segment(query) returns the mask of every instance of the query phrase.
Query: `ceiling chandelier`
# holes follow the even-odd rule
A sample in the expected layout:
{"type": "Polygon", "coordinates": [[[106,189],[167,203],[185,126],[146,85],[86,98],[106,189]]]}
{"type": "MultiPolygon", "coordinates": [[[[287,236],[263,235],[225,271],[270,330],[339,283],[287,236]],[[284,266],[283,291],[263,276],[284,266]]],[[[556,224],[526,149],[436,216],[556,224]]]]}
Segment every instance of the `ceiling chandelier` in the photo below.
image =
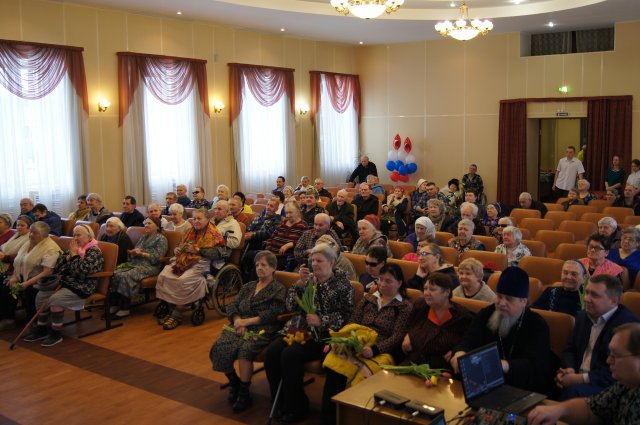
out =
{"type": "Polygon", "coordinates": [[[351,13],[356,16],[363,19],[370,19],[378,17],[385,12],[389,14],[398,10],[403,4],[405,0],[331,0],[330,2],[333,7],[340,13],[347,15],[351,13]]]}
{"type": "Polygon", "coordinates": [[[475,38],[478,34],[485,35],[493,29],[493,23],[487,19],[483,21],[476,19],[470,21],[468,17],[468,7],[464,1],[459,8],[460,12],[460,18],[454,22],[449,21],[439,22],[435,25],[435,29],[444,37],[450,37],[462,41],[466,41],[475,38]]]}

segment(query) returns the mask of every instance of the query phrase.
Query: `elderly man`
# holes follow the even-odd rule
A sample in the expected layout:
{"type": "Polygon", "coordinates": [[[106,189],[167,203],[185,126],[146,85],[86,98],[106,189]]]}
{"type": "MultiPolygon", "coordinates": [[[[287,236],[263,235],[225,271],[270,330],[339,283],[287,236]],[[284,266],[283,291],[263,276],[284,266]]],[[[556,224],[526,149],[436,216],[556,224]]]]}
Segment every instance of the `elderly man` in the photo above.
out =
{"type": "Polygon", "coordinates": [[[32,211],[37,221],[41,221],[46,223],[50,229],[49,234],[57,236],[62,236],[62,223],[61,218],[58,214],[47,209],[46,205],[39,203],[33,207],[32,211]]]}
{"type": "Polygon", "coordinates": [[[527,390],[546,393],[551,380],[550,357],[551,359],[549,328],[541,316],[527,308],[529,289],[529,277],[525,271],[517,267],[508,267],[501,273],[497,286],[497,295],[495,303],[481,310],[460,343],[454,349],[451,364],[455,372],[459,372],[458,358],[467,352],[493,342],[497,342],[502,362],[502,367],[506,381],[510,385],[527,390]]]}
{"type": "Polygon", "coordinates": [[[310,252],[315,246],[318,239],[319,238],[324,235],[330,235],[335,241],[339,241],[339,237],[331,228],[331,221],[329,216],[325,213],[318,213],[314,219],[313,228],[305,231],[298,240],[294,249],[294,255],[298,265],[306,264],[310,252]]]}
{"type": "Polygon", "coordinates": [[[250,218],[244,213],[242,205],[242,201],[234,197],[228,201],[230,209],[231,214],[238,223],[244,223],[247,229],[251,223],[250,218]]]}
{"type": "Polygon", "coordinates": [[[221,234],[224,236],[226,242],[225,244],[226,252],[218,259],[212,261],[212,268],[219,270],[224,264],[226,259],[230,256],[232,250],[240,246],[242,235],[241,229],[238,223],[231,214],[229,202],[225,200],[220,200],[213,207],[213,221],[221,234]]]}
{"type": "Polygon", "coordinates": [[[372,162],[370,162],[368,156],[365,155],[361,157],[360,163],[354,170],[347,181],[352,182],[365,183],[368,175],[373,175],[377,176],[378,174],[376,165],[372,162]]]}
{"type": "Polygon", "coordinates": [[[164,209],[162,211],[162,215],[170,215],[169,208],[172,204],[177,203],[177,197],[176,193],[172,192],[167,192],[165,196],[165,200],[166,204],[164,209]]]}
{"type": "Polygon", "coordinates": [[[524,192],[519,195],[519,200],[520,208],[524,209],[537,210],[541,212],[541,217],[543,219],[547,212],[547,207],[541,202],[532,199],[531,193],[524,192]]]}
{"type": "Polygon", "coordinates": [[[310,185],[310,180],[308,176],[302,176],[300,182],[300,184],[294,189],[294,193],[306,193],[308,190],[313,188],[314,187],[310,185]]]}
{"type": "Polygon", "coordinates": [[[248,246],[242,260],[243,270],[245,274],[255,278],[254,258],[257,252],[265,249],[265,243],[273,234],[283,218],[280,214],[276,214],[279,206],[279,201],[277,197],[272,197],[267,203],[267,207],[263,210],[264,214],[257,215],[248,227],[244,236],[245,242],[248,246]]]}
{"type": "Polygon", "coordinates": [[[568,146],[566,150],[566,157],[559,160],[555,174],[552,189],[555,191],[558,198],[567,196],[568,191],[576,186],[576,178],[583,179],[585,171],[582,162],[575,157],[576,150],[574,146],[568,146]]]}
{"type": "Polygon", "coordinates": [[[217,186],[216,190],[217,194],[216,195],[213,199],[211,203],[211,205],[215,205],[218,201],[223,200],[228,201],[230,196],[230,191],[229,187],[223,184],[221,184],[217,186]]]}
{"type": "Polygon", "coordinates": [[[437,199],[441,201],[446,204],[448,200],[446,196],[443,192],[440,192],[435,182],[427,182],[426,189],[426,199],[425,204],[431,199],[437,199]]]}
{"type": "Polygon", "coordinates": [[[89,207],[89,213],[87,219],[88,221],[97,223],[102,224],[106,222],[112,215],[112,213],[104,207],[102,198],[99,194],[95,193],[89,193],[87,196],[87,204],[89,207]]]}
{"type": "Polygon", "coordinates": [[[277,191],[281,192],[285,192],[284,191],[286,185],[286,181],[284,176],[278,176],[276,180],[276,187],[270,192],[273,194],[277,191]]]}
{"type": "Polygon", "coordinates": [[[462,178],[462,184],[465,191],[471,190],[479,197],[483,194],[484,190],[484,185],[481,176],[477,174],[477,165],[472,163],[469,167],[469,173],[464,175],[462,178]]]}
{"type": "Polygon", "coordinates": [[[474,225],[473,234],[478,235],[486,236],[486,230],[482,222],[478,217],[479,209],[477,205],[473,203],[467,202],[463,202],[460,207],[460,219],[454,221],[444,230],[450,232],[457,236],[458,233],[458,223],[463,219],[467,219],[472,221],[474,225]]]}
{"type": "Polygon", "coordinates": [[[377,176],[375,175],[368,175],[366,181],[369,185],[371,189],[371,193],[375,195],[378,194],[385,195],[386,193],[385,188],[381,185],[379,184],[379,180],[377,176]]]}
{"type": "MultiPolygon", "coordinates": [[[[18,215],[25,215],[29,216],[32,220],[32,221],[36,221],[37,220],[35,216],[32,211],[34,205],[33,201],[29,198],[22,198],[19,203],[20,209],[20,214],[18,215]]],[[[12,228],[14,228],[15,230],[17,223],[17,219],[13,224],[12,228]]]]}
{"type": "MultiPolygon", "coordinates": [[[[302,210],[302,217],[309,227],[312,227],[314,223],[314,219],[316,215],[325,212],[324,208],[320,207],[317,203],[319,199],[319,193],[313,188],[311,188],[306,191],[305,201],[306,203],[304,207],[301,206],[302,210]]],[[[301,197],[302,200],[302,194],[301,197]]]]}
{"type": "Polygon", "coordinates": [[[607,244],[609,245],[609,249],[616,249],[620,248],[620,246],[622,235],[622,230],[618,226],[616,220],[612,217],[602,217],[598,222],[598,233],[606,238],[607,244]]]}
{"type": "Polygon", "coordinates": [[[631,208],[634,210],[634,215],[640,215],[640,201],[636,195],[636,190],[631,184],[627,184],[624,189],[622,197],[618,200],[618,204],[614,204],[613,206],[617,206],[631,208]]]}
{"type": "Polygon", "coordinates": [[[556,374],[556,384],[563,389],[560,399],[565,400],[573,398],[591,396],[610,386],[615,382],[607,365],[608,347],[612,337],[613,328],[625,323],[639,321],[625,306],[619,304],[623,289],[619,280],[607,275],[599,275],[591,278],[586,287],[584,300],[585,308],[577,314],[573,335],[563,354],[563,367],[556,374]]]}
{"type": "Polygon", "coordinates": [[[348,192],[344,189],[337,192],[336,198],[327,206],[327,212],[331,221],[331,228],[342,238],[354,235],[356,228],[354,217],[353,207],[348,201],[348,192]]]}
{"type": "Polygon", "coordinates": [[[136,209],[137,203],[136,198],[130,195],[126,195],[122,202],[122,212],[120,218],[120,220],[124,223],[126,227],[142,227],[145,225],[143,223],[145,218],[143,214],[136,209]]]}
{"type": "Polygon", "coordinates": [[[583,286],[587,275],[586,269],[581,262],[574,260],[567,260],[563,265],[561,275],[561,280],[562,286],[547,286],[538,299],[533,303],[531,307],[543,310],[554,311],[569,314],[575,317],[578,312],[582,310],[580,295],[580,289],[584,290],[583,286]]]}
{"type": "Polygon", "coordinates": [[[212,205],[207,201],[204,188],[200,186],[196,186],[192,192],[193,198],[188,207],[197,209],[201,208],[205,208],[210,209],[212,205]]]}
{"type": "Polygon", "coordinates": [[[372,196],[370,187],[368,183],[361,183],[359,187],[360,193],[353,198],[352,203],[354,205],[357,207],[357,221],[361,220],[367,215],[372,214],[377,216],[379,209],[379,201],[376,196],[372,196]]]}
{"type": "Polygon", "coordinates": [[[326,189],[324,187],[324,182],[321,178],[316,178],[314,182],[314,187],[315,189],[321,197],[326,197],[330,199],[330,201],[333,197],[331,193],[326,189]]]}
{"type": "Polygon", "coordinates": [[[640,423],[640,323],[626,323],[614,329],[612,337],[608,347],[608,355],[606,359],[613,378],[618,381],[603,391],[591,397],[574,399],[549,406],[538,406],[529,413],[527,424],[532,425],[541,425],[554,424],[558,421],[574,424],[588,424],[593,425],[603,423],[614,425],[634,425],[640,423]]]}
{"type": "Polygon", "coordinates": [[[187,186],[183,184],[179,184],[176,186],[177,202],[184,206],[185,207],[189,207],[191,203],[191,199],[187,196],[188,190],[187,186]]]}

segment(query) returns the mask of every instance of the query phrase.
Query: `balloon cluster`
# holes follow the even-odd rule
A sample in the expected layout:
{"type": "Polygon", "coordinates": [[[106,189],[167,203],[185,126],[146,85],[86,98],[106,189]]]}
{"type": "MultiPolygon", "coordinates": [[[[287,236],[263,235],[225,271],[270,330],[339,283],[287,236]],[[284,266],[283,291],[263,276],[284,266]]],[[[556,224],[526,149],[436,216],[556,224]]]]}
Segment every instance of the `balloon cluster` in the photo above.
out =
{"type": "Polygon", "coordinates": [[[412,147],[412,143],[408,136],[403,143],[400,136],[397,133],[393,141],[393,149],[388,152],[388,160],[386,164],[387,171],[390,171],[390,179],[394,182],[400,181],[405,183],[409,181],[409,176],[417,171],[418,167],[416,163],[416,157],[411,153],[412,147]],[[400,149],[402,145],[403,149],[400,149]]]}

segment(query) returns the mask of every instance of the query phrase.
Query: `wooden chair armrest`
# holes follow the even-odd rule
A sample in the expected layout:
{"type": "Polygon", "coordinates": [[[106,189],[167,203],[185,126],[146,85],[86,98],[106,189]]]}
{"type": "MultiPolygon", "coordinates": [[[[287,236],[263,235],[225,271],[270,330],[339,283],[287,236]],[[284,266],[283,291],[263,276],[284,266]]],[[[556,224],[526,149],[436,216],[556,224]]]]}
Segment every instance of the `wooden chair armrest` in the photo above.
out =
{"type": "Polygon", "coordinates": [[[113,276],[113,272],[96,272],[98,273],[94,273],[87,276],[87,278],[96,278],[109,277],[113,276]]]}
{"type": "Polygon", "coordinates": [[[286,322],[287,321],[297,314],[298,313],[290,312],[287,312],[280,314],[277,316],[277,320],[282,322],[286,322]]]}

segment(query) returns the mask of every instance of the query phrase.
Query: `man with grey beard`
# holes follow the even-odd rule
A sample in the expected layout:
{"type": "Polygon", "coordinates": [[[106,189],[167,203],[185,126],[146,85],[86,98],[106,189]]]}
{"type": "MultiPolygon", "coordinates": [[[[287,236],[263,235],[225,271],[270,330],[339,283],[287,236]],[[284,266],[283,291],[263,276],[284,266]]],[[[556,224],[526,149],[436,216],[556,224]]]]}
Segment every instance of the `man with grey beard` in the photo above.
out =
{"type": "Polygon", "coordinates": [[[481,310],[461,342],[452,351],[451,364],[455,372],[459,374],[458,358],[465,353],[490,343],[497,342],[501,357],[503,370],[507,384],[527,390],[543,393],[547,393],[552,381],[550,339],[548,326],[541,316],[527,308],[529,288],[529,277],[525,271],[517,267],[508,267],[501,273],[497,287],[497,297],[495,303],[481,310]]]}

